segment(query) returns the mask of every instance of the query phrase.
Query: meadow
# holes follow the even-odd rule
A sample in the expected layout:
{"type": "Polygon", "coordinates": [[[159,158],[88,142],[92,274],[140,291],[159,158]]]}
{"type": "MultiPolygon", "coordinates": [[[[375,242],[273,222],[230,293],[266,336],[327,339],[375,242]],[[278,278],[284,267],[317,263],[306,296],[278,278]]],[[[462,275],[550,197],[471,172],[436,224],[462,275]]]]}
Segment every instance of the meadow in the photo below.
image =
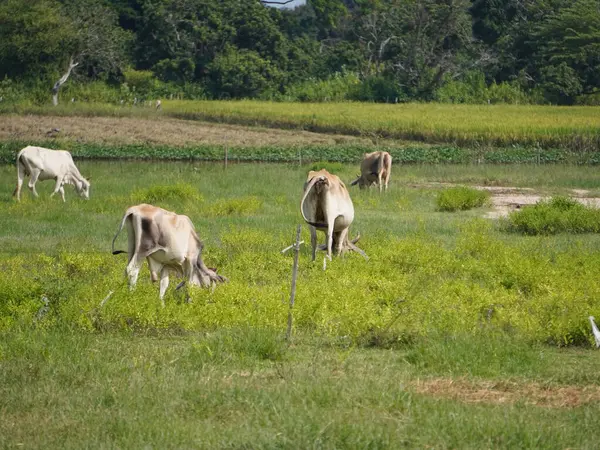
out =
{"type": "MultiPolygon", "coordinates": [[[[509,231],[502,221],[483,219],[490,205],[457,212],[441,212],[436,200],[449,185],[528,187],[543,195],[570,195],[573,189],[587,189],[590,196],[600,195],[600,180],[593,165],[551,164],[490,164],[485,162],[595,161],[591,145],[596,119],[562,120],[559,108],[534,110],[561,124],[547,134],[568,141],[578,135],[586,143],[565,149],[543,149],[521,133],[516,146],[493,147],[496,121],[482,147],[460,147],[456,142],[433,144],[382,139],[381,105],[364,105],[372,114],[359,120],[372,131],[341,130],[350,134],[322,134],[176,120],[177,115],[202,106],[209,120],[311,129],[301,114],[290,123],[247,120],[246,111],[261,117],[263,104],[256,102],[182,104],[164,102],[164,110],[77,104],[54,109],[36,108],[34,116],[0,115],[0,319],[0,447],[330,448],[541,448],[593,448],[599,423],[600,367],[587,316],[600,316],[600,235],[592,233],[531,236],[509,231]],[[134,293],[127,288],[124,273],[126,256],[110,254],[110,243],[126,207],[146,201],[190,216],[205,243],[204,260],[230,280],[214,290],[189,289],[191,304],[171,285],[164,310],[145,267],[134,293]],[[326,167],[347,182],[355,177],[361,153],[379,147],[391,148],[395,161],[389,193],[351,189],[357,217],[349,232],[370,257],[369,262],[354,253],[334,260],[322,271],[322,252],[313,264],[307,244],[301,247],[292,341],[284,341],[293,256],[279,252],[294,241],[302,186],[308,170],[326,167]],[[15,185],[14,154],[30,143],[71,150],[83,175],[92,177],[91,200],[78,199],[73,189],[66,187],[67,204],[48,196],[54,183],[38,183],[38,200],[25,190],[21,204],[10,198],[15,185]],[[222,165],[224,149],[229,150],[229,166],[222,165]],[[54,126],[61,129],[56,136],[45,133],[54,126]],[[401,164],[427,161],[453,164],[401,164]],[[241,161],[287,161],[279,164],[241,161]],[[220,116],[223,107],[236,113],[220,116]]],[[[319,124],[334,116],[332,108],[352,108],[346,105],[324,105],[319,124]]],[[[418,112],[423,105],[386,105],[418,112]]],[[[308,227],[303,226],[302,239],[309,243],[308,227]]],[[[125,233],[116,246],[126,248],[125,233]]],[[[589,114],[585,107],[573,114],[589,114]]],[[[467,126],[458,120],[451,127],[467,126]]]]}
{"type": "Polygon", "coordinates": [[[161,110],[157,111],[152,107],[134,107],[127,105],[93,104],[82,102],[61,105],[57,107],[23,104],[11,105],[0,105],[0,113],[31,114],[65,116],[153,117],[157,116],[276,128],[296,129],[367,137],[376,141],[387,138],[436,143],[454,143],[459,146],[479,147],[486,146],[518,146],[544,148],[566,148],[580,152],[597,150],[599,140],[600,120],[594,107],[572,107],[509,105],[401,104],[335,103],[286,103],[251,101],[185,101],[165,100],[161,110]]]}
{"type": "MultiPolygon", "coordinates": [[[[357,214],[350,233],[362,235],[359,245],[370,257],[369,262],[354,254],[333,260],[323,272],[320,257],[312,264],[308,247],[302,246],[292,343],[284,342],[293,255],[279,252],[293,241],[302,183],[309,168],[324,165],[348,181],[355,174],[356,166],[337,163],[285,164],[231,164],[117,161],[79,161],[82,174],[92,177],[91,201],[83,201],[68,187],[66,204],[48,197],[52,183],[39,183],[40,198],[34,201],[27,191],[20,205],[9,198],[14,186],[14,166],[0,166],[0,442],[3,447],[106,447],[289,448],[508,447],[535,448],[594,447],[598,418],[600,360],[591,348],[588,314],[600,315],[598,278],[600,236],[593,234],[532,237],[503,232],[497,223],[480,218],[485,209],[448,213],[436,211],[437,189],[431,187],[431,181],[483,184],[527,185],[545,193],[565,193],[578,186],[600,191],[594,168],[566,166],[434,165],[395,167],[390,193],[351,190],[357,214]],[[204,259],[231,280],[214,291],[191,289],[192,304],[171,288],[161,309],[157,291],[144,268],[136,292],[127,290],[124,275],[125,257],[110,255],[110,242],[126,206],[145,200],[190,216],[206,245],[204,259]],[[101,306],[109,291],[114,294],[101,306]]],[[[306,226],[301,237],[309,241],[306,226]]]]}

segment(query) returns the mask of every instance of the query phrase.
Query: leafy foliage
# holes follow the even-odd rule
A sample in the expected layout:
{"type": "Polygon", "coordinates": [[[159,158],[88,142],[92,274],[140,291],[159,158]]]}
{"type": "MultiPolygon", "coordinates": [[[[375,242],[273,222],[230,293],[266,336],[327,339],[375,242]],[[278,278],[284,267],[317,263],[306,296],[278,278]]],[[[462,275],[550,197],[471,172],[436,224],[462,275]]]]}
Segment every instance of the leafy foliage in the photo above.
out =
{"type": "Polygon", "coordinates": [[[312,0],[292,10],[266,7],[256,0],[242,2],[235,0],[108,0],[102,3],[89,0],[7,0],[0,5],[0,77],[31,84],[42,79],[47,89],[64,70],[71,57],[79,64],[73,75],[85,82],[100,79],[119,89],[131,70],[150,72],[156,81],[196,87],[184,89],[187,98],[263,98],[308,101],[358,100],[395,103],[411,100],[433,100],[454,102],[573,103],[578,96],[593,93],[599,84],[600,51],[597,44],[600,33],[600,13],[594,0],[527,2],[512,0],[507,2],[455,0],[384,0],[373,2],[330,0],[312,0]]]}

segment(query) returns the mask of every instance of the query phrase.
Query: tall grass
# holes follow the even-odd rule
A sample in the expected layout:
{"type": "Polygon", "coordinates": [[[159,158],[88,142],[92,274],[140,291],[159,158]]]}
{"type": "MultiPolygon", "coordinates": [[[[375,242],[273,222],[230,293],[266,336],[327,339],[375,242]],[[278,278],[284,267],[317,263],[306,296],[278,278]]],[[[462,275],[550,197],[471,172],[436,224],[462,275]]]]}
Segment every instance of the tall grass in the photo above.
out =
{"type": "MultiPolygon", "coordinates": [[[[251,101],[164,101],[162,114],[178,118],[307,130],[324,132],[404,139],[436,143],[451,142],[459,145],[478,146],[484,145],[501,146],[520,145],[528,147],[555,148],[566,147],[578,151],[588,151],[598,149],[600,121],[593,107],[571,107],[504,105],[483,105],[411,104],[388,105],[361,103],[331,103],[323,104],[305,103],[301,104],[251,101]]],[[[76,104],[57,107],[2,106],[0,112],[7,112],[68,115],[148,116],[157,113],[150,108],[136,108],[99,104],[76,104]]]]}

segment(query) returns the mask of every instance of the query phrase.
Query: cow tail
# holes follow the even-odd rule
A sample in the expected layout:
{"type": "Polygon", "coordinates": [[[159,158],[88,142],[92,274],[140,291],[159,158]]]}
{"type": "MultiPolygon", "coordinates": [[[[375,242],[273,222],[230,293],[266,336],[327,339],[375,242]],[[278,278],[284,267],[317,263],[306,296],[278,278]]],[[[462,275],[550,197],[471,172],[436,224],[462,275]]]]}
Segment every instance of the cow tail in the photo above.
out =
{"type": "Polygon", "coordinates": [[[385,164],[386,156],[384,153],[380,153],[377,163],[377,170],[376,174],[378,175],[382,173],[383,169],[387,166],[385,164]]]}
{"type": "Polygon", "coordinates": [[[115,255],[128,252],[121,250],[115,250],[114,248],[116,240],[118,236],[122,230],[128,217],[129,217],[131,213],[128,210],[123,217],[119,227],[116,234],[115,235],[112,242],[112,254],[115,255]]]}
{"type": "Polygon", "coordinates": [[[390,170],[391,172],[392,158],[390,154],[386,152],[384,155],[384,166],[389,175],[390,170]]]}
{"type": "Polygon", "coordinates": [[[303,197],[301,201],[301,212],[304,220],[310,225],[320,228],[326,228],[328,225],[325,223],[315,223],[310,221],[305,215],[303,206],[309,193],[318,180],[318,177],[313,177],[310,181],[305,190],[305,192],[303,197]]]}
{"type": "MultiPolygon", "coordinates": [[[[17,158],[17,166],[18,176],[20,180],[20,173],[22,167],[23,169],[23,173],[24,175],[28,175],[28,171],[26,166],[22,158],[22,154],[23,150],[22,150],[18,153],[17,158]]],[[[17,194],[18,186],[18,182],[17,185],[14,190],[12,195],[13,197],[17,194]]]]}

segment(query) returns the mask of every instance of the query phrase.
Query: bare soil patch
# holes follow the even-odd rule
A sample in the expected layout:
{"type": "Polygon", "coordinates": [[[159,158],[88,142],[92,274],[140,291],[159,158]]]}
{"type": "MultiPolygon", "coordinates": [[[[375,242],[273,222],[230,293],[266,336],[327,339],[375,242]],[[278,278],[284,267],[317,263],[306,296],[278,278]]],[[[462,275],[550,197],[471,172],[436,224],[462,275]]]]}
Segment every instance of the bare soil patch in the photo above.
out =
{"type": "Polygon", "coordinates": [[[367,146],[373,146],[371,139],[340,135],[329,135],[297,130],[283,130],[210,123],[158,117],[154,119],[120,117],[59,117],[35,115],[20,116],[14,115],[5,115],[0,117],[0,140],[48,141],[50,146],[53,140],[58,139],[89,143],[166,145],[174,147],[180,147],[204,145],[227,145],[244,147],[257,146],[270,146],[356,144],[367,146]]]}
{"type": "MultiPolygon", "coordinates": [[[[531,188],[508,187],[496,186],[472,186],[473,188],[487,191],[491,193],[490,204],[492,210],[485,213],[483,217],[494,219],[508,216],[512,211],[517,210],[524,206],[533,205],[542,200],[549,200],[551,196],[540,193],[531,188]]],[[[569,196],[586,206],[600,208],[600,197],[589,197],[590,191],[583,189],[571,189],[569,196]]],[[[418,184],[410,184],[409,187],[422,188],[429,188],[436,189],[458,186],[456,183],[436,182],[429,182],[418,184]]]]}
{"type": "MultiPolygon", "coordinates": [[[[535,204],[542,200],[548,200],[551,196],[535,193],[533,189],[527,188],[501,187],[476,186],[477,189],[485,190],[491,193],[490,199],[493,210],[486,213],[485,218],[496,218],[508,216],[513,211],[519,209],[523,206],[535,204]]],[[[591,207],[600,208],[600,198],[587,196],[590,191],[578,189],[572,189],[570,197],[587,206],[591,207]]]]}
{"type": "Polygon", "coordinates": [[[574,408],[586,404],[600,401],[600,386],[571,386],[549,385],[510,381],[475,381],[462,378],[455,379],[441,378],[436,378],[425,380],[418,380],[409,384],[416,393],[442,398],[446,398],[467,403],[512,404],[520,402],[530,405],[551,408],[574,408]]]}

